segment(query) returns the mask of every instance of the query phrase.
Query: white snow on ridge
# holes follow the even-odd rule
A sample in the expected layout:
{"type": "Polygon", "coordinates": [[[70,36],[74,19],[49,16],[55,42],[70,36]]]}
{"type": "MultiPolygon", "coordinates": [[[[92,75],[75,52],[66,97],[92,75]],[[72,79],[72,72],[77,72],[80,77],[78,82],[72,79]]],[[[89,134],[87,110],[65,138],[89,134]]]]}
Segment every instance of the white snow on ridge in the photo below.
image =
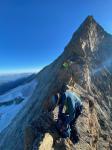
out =
{"type": "MultiPolygon", "coordinates": [[[[13,104],[8,106],[4,106],[0,107],[0,132],[4,129],[9,125],[16,115],[23,107],[28,100],[31,96],[32,95],[35,88],[36,88],[37,82],[38,81],[35,80],[31,81],[31,82],[24,85],[20,86],[15,89],[14,89],[6,94],[2,96],[2,102],[4,102],[6,100],[10,100],[10,98],[13,99],[19,96],[21,96],[25,99],[19,104],[13,104]]],[[[1,95],[0,98],[1,100],[1,95]]]]}
{"type": "Polygon", "coordinates": [[[3,95],[0,95],[0,102],[10,101],[11,100],[19,96],[25,98],[29,97],[34,89],[36,85],[37,84],[35,80],[31,81],[31,82],[20,86],[14,89],[13,89],[7,93],[3,95]]]}
{"type": "Polygon", "coordinates": [[[5,107],[1,107],[0,110],[0,132],[4,129],[10,124],[12,120],[16,115],[22,108],[27,100],[26,100],[21,103],[17,105],[13,105],[15,104],[5,107]]]}

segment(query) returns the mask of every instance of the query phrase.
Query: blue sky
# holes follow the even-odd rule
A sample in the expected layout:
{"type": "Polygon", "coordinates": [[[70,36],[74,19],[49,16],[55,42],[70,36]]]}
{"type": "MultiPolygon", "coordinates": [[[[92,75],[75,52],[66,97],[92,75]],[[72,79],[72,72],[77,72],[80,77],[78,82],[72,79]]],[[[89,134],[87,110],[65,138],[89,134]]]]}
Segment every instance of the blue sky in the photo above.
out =
{"type": "Polygon", "coordinates": [[[50,63],[63,52],[64,48],[67,44],[71,37],[73,33],[79,26],[85,18],[89,15],[93,15],[96,20],[110,33],[112,33],[112,0],[4,0],[0,2],[0,73],[7,72],[21,72],[32,71],[37,70],[46,65],[50,63]]]}

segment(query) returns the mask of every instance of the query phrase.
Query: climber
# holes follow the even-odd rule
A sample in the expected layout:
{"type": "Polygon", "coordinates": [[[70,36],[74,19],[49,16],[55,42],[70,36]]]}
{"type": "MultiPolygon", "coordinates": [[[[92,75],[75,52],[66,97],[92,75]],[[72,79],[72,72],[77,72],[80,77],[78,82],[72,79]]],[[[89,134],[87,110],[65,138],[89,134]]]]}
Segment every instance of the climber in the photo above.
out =
{"type": "Polygon", "coordinates": [[[73,92],[69,90],[67,90],[68,88],[65,83],[62,87],[62,88],[60,92],[56,98],[57,98],[57,102],[59,106],[59,111],[58,115],[57,128],[61,131],[61,135],[65,138],[70,137],[70,138],[74,144],[78,142],[79,141],[79,137],[75,124],[76,126],[76,121],[80,114],[81,114],[82,110],[82,103],[78,96],[73,92]]]}

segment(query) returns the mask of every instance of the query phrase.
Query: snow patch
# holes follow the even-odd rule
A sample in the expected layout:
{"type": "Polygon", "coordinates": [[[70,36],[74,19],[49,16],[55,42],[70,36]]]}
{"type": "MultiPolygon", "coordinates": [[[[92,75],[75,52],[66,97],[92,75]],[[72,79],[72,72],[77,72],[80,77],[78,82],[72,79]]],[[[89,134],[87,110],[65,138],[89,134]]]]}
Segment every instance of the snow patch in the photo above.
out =
{"type": "Polygon", "coordinates": [[[36,88],[37,82],[38,81],[35,80],[31,81],[31,82],[24,85],[20,86],[15,89],[14,89],[6,94],[2,96],[0,96],[0,102],[5,102],[5,101],[13,99],[19,96],[21,96],[25,99],[19,104],[13,104],[8,106],[4,106],[0,107],[0,132],[8,126],[14,118],[18,112],[22,109],[25,104],[29,99],[33,93],[34,89],[36,88]]]}
{"type": "Polygon", "coordinates": [[[22,85],[14,89],[13,89],[7,93],[5,94],[0,96],[0,102],[4,102],[9,101],[19,96],[25,98],[29,97],[32,93],[32,92],[37,84],[36,80],[35,80],[31,81],[31,82],[24,85],[22,85]]]}

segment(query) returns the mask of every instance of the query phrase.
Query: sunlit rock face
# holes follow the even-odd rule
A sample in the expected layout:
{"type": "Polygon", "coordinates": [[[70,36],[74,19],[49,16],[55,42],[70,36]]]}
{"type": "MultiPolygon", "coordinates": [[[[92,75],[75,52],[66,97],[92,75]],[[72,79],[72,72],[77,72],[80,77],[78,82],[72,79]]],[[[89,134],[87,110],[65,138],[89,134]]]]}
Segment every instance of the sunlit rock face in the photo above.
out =
{"type": "Polygon", "coordinates": [[[84,57],[85,55],[85,57],[89,55],[98,50],[99,45],[103,40],[105,36],[106,33],[102,27],[98,24],[97,23],[92,16],[88,16],[86,20],[82,23],[78,30],[74,33],[71,40],[65,49],[71,49],[71,51],[83,56],[84,57]]]}
{"type": "MultiPolygon", "coordinates": [[[[6,150],[10,150],[14,149],[19,150],[24,150],[24,133],[26,125],[31,123],[35,120],[38,125],[38,129],[40,125],[44,131],[46,127],[48,133],[46,134],[41,130],[44,139],[40,142],[42,146],[47,144],[46,141],[46,135],[48,135],[50,139],[49,144],[51,147],[51,149],[58,147],[58,149],[62,149],[62,144],[64,149],[74,149],[81,150],[79,149],[88,150],[103,150],[112,149],[112,60],[112,36],[106,32],[104,30],[94,19],[92,16],[88,16],[86,20],[82,23],[78,30],[74,33],[70,41],[64,50],[63,54],[50,65],[46,67],[37,75],[36,80],[39,82],[33,93],[30,99],[26,104],[23,110],[19,112],[13,121],[0,135],[0,149],[6,150]],[[49,123],[51,125],[54,120],[51,119],[50,123],[46,120],[51,102],[51,98],[53,94],[60,90],[63,83],[67,83],[70,89],[76,93],[81,97],[84,106],[83,113],[78,120],[77,125],[80,131],[80,142],[74,146],[67,141],[61,142],[59,135],[57,140],[54,135],[51,134],[52,130],[52,126],[49,127],[49,123]],[[43,120],[38,119],[43,113],[44,110],[44,117],[41,117],[43,120]],[[55,143],[56,145],[51,144],[55,143]]],[[[55,117],[56,113],[54,110],[53,114],[55,117]]]]}

